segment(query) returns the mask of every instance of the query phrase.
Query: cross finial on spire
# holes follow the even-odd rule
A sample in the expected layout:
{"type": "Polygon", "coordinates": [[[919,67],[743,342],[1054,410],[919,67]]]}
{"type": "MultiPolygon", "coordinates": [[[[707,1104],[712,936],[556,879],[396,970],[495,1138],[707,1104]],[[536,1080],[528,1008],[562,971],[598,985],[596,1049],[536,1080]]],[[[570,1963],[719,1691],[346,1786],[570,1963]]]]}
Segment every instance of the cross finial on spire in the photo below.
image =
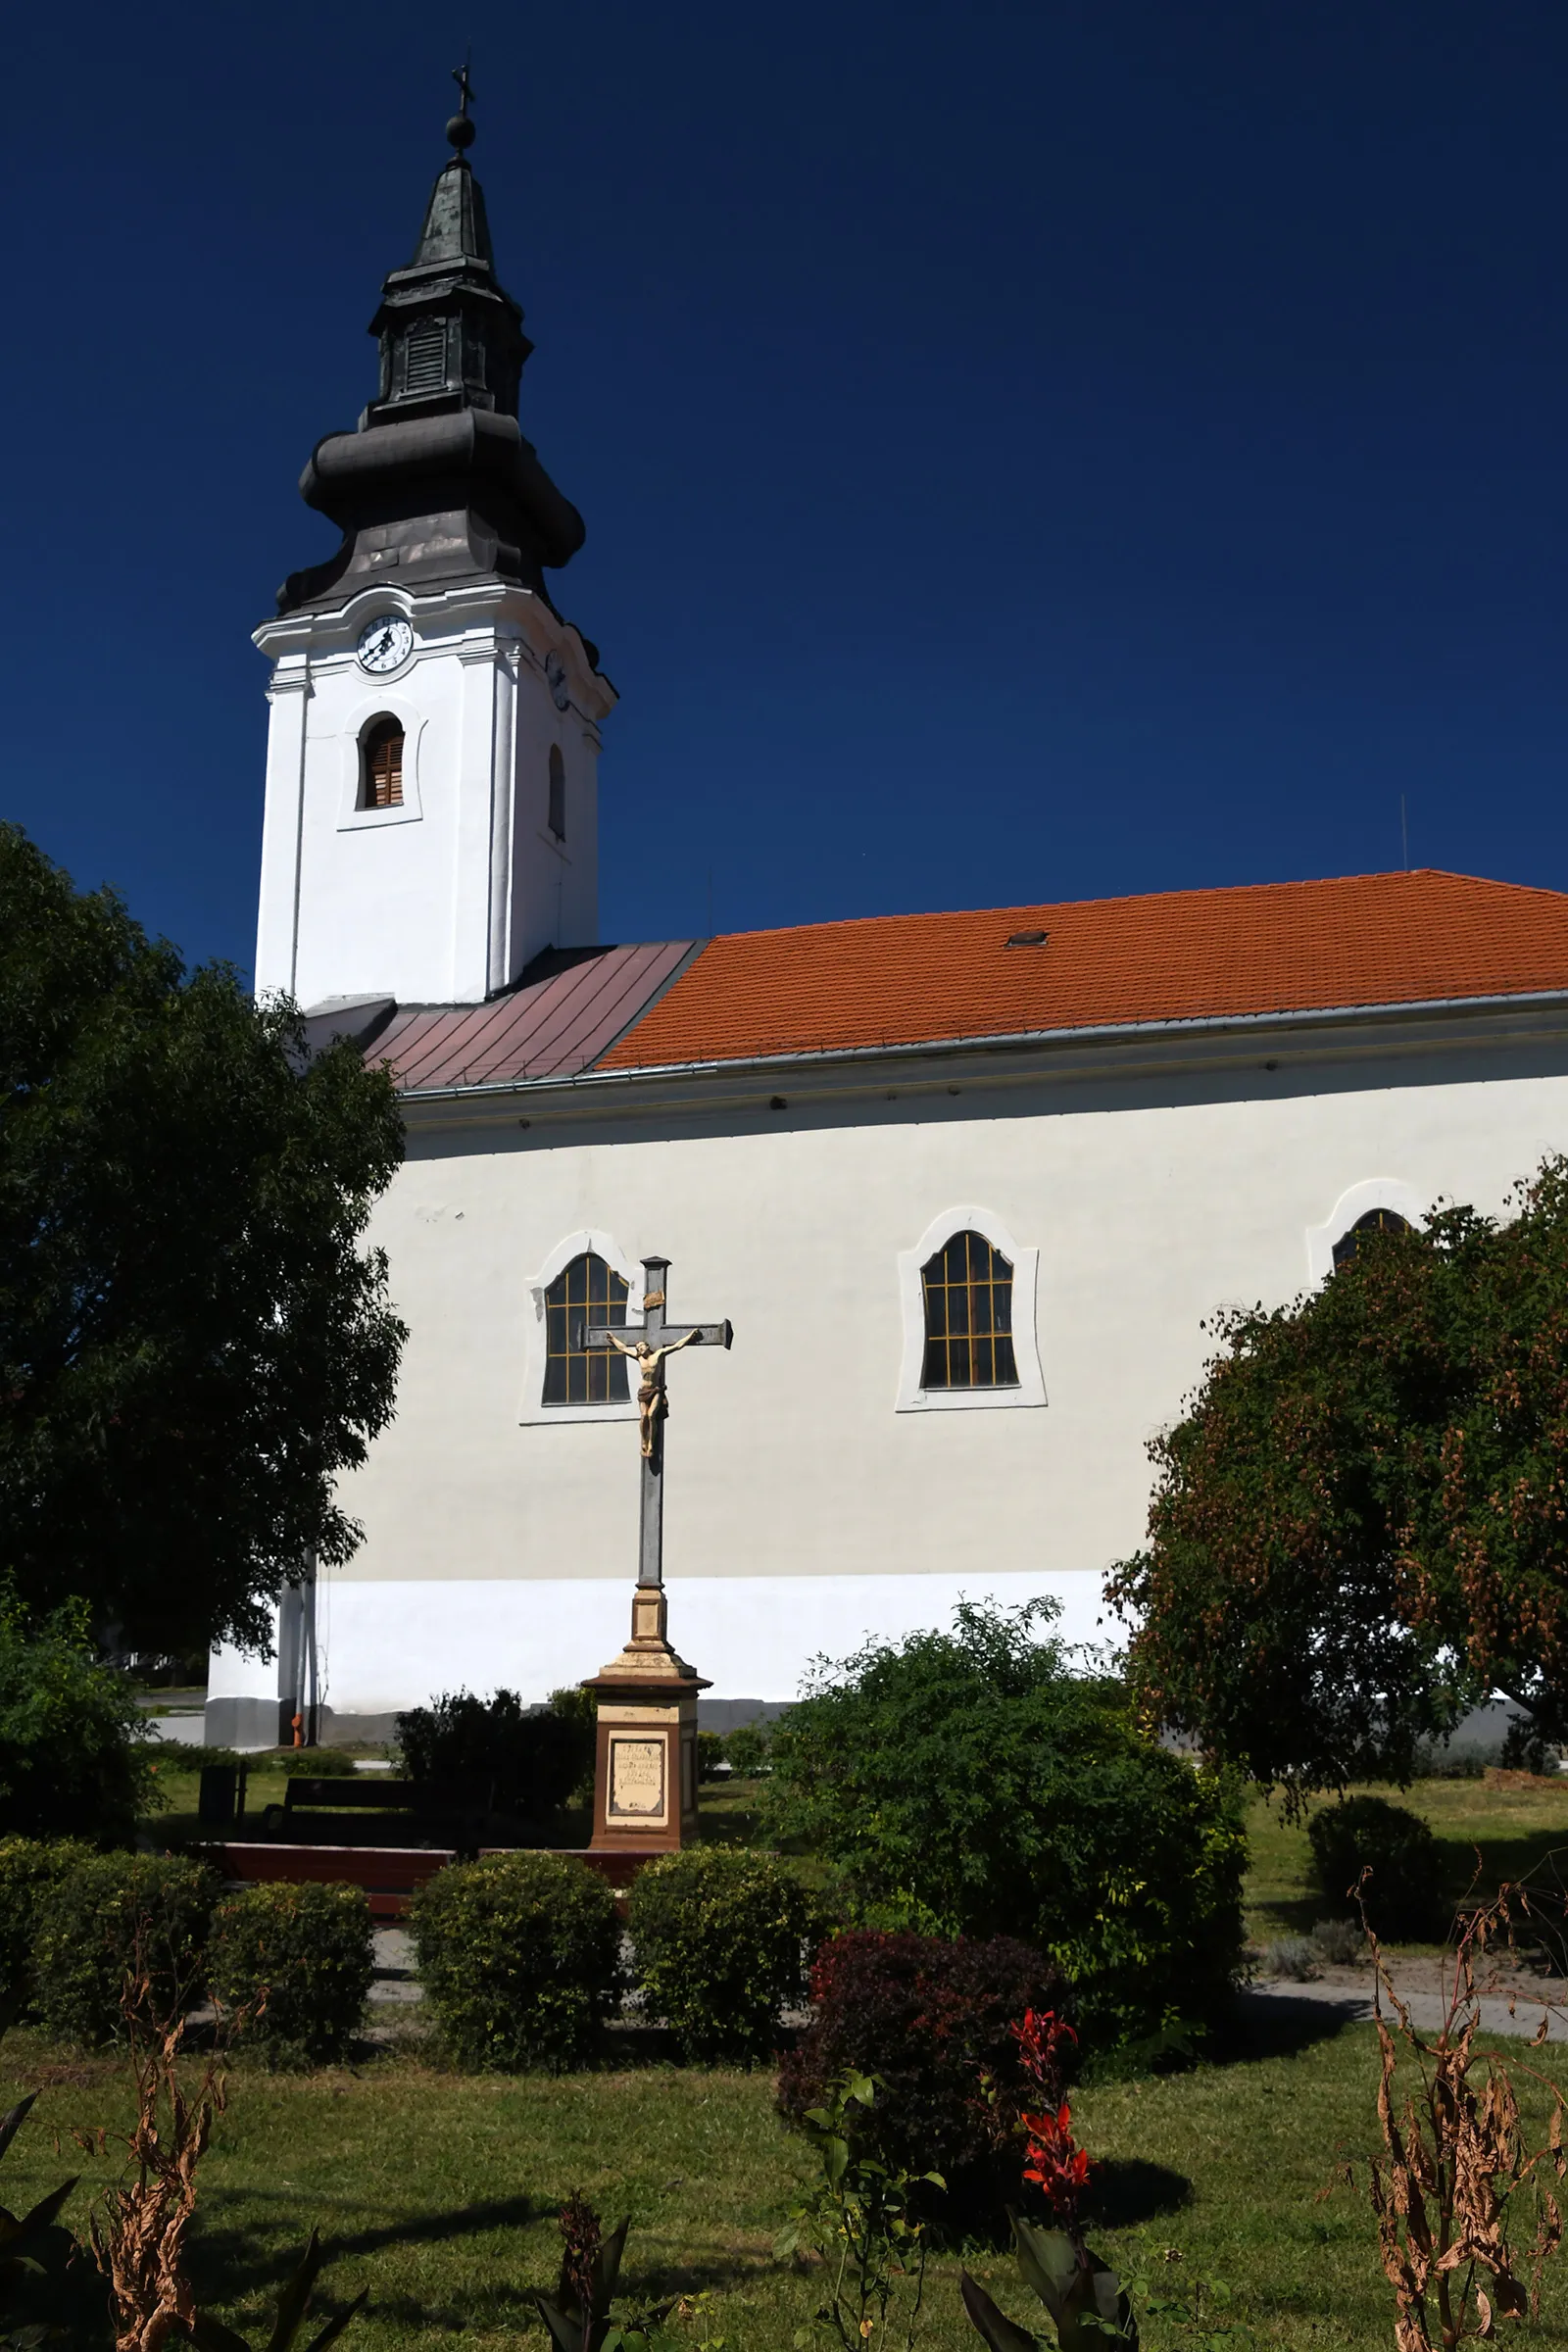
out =
{"type": "Polygon", "coordinates": [[[452,77],[459,87],[461,95],[460,113],[449,120],[445,130],[449,143],[461,154],[471,144],[475,135],[475,128],[468,112],[472,92],[470,79],[471,42],[461,68],[452,70],[452,77]]]}

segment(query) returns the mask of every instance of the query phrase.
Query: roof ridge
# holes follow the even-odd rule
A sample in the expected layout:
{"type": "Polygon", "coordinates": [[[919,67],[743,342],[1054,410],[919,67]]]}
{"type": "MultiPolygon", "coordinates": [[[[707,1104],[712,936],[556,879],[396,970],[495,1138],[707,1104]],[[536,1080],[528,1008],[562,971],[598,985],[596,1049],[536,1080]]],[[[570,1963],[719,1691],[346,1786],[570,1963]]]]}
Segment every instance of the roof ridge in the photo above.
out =
{"type": "Polygon", "coordinates": [[[951,921],[993,915],[1002,918],[1161,904],[1310,892],[1359,883],[1439,880],[1559,900],[1568,895],[1543,884],[1522,883],[1437,867],[1419,867],[1256,882],[1205,885],[1062,901],[1028,901],[982,907],[964,906],[825,918],[811,922],[767,926],[746,931],[714,934],[709,945],[720,945],[727,941],[782,939],[812,931],[864,931],[881,925],[951,921]]]}

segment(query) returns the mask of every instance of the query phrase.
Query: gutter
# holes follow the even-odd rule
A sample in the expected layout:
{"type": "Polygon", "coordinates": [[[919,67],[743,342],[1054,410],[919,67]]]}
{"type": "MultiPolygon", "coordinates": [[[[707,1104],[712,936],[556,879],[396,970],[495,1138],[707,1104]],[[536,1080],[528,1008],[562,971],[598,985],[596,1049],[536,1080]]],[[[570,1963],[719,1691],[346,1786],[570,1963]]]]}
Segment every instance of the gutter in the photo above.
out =
{"type": "Polygon", "coordinates": [[[490,1100],[526,1092],[531,1096],[618,1089],[653,1080],[759,1073],[1042,1047],[1090,1046],[1203,1036],[1271,1035],[1322,1024],[1345,1025],[1408,1015],[1452,1015],[1499,1009],[1568,1007],[1568,990],[1556,989],[1461,998],[1430,999],[1245,1014],[1193,1016],[1114,1024],[1095,1024],[866,1046],[795,1050],[774,1054],[712,1058],[608,1070],[591,1067],[575,1074],[535,1078],[524,1076],[400,1092],[400,1100],[409,1104],[490,1100]]]}

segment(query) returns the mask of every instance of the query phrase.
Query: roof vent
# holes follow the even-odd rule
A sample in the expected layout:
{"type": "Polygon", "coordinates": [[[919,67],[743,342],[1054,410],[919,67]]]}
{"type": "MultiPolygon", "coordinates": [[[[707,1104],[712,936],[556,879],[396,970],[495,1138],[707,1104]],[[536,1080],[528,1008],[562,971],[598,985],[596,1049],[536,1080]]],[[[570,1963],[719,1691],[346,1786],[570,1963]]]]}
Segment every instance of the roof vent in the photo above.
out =
{"type": "Polygon", "coordinates": [[[1018,931],[1009,936],[1005,943],[1007,948],[1036,947],[1046,944],[1049,934],[1045,929],[1018,931]]]}

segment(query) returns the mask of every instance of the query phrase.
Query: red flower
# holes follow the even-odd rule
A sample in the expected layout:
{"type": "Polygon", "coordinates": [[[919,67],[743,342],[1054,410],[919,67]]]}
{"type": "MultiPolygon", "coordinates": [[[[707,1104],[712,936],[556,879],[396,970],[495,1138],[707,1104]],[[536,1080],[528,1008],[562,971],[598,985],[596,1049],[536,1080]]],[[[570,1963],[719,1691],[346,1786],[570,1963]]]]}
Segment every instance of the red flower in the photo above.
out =
{"type": "MultiPolygon", "coordinates": [[[[1019,2122],[1027,2137],[1023,2180],[1039,2187],[1055,2220],[1070,2231],[1075,2229],[1080,2203],[1090,2176],[1090,2160],[1086,2151],[1073,2140],[1070,2104],[1063,2098],[1054,2111],[1021,2112],[1019,2122]]],[[[1060,2057],[1063,2044],[1076,2041],[1075,2034],[1050,2011],[1039,2017],[1033,2010],[1010,2029],[1019,2045],[1023,2068],[1042,2088],[1054,2093],[1060,2080],[1060,2057]]]]}

